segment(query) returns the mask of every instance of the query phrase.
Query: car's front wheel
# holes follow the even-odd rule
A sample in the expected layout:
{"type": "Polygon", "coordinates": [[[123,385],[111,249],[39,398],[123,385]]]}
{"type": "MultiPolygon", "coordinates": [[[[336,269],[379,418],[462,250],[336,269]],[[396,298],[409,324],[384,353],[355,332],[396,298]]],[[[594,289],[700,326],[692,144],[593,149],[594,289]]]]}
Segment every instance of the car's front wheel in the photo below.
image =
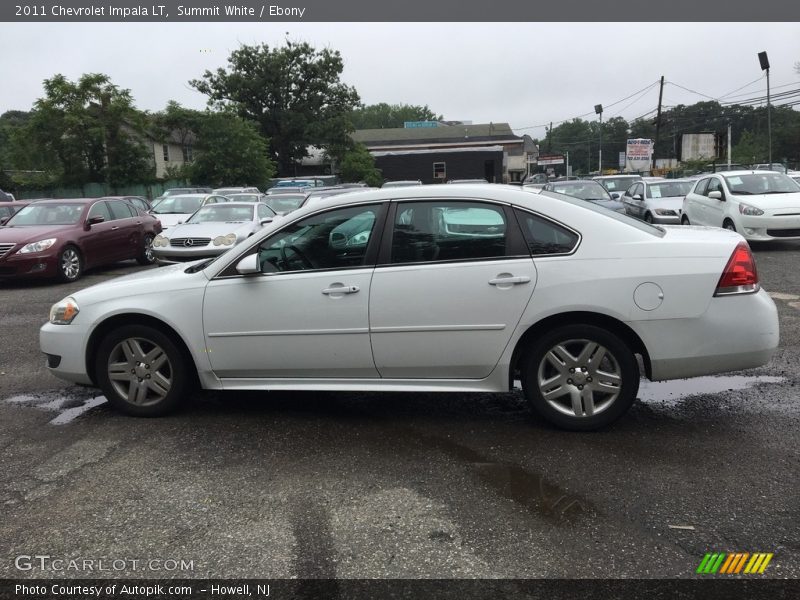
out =
{"type": "Polygon", "coordinates": [[[112,331],[100,343],[95,359],[95,371],[98,383],[111,405],[122,412],[133,416],[150,417],[163,415],[175,409],[180,403],[189,386],[189,365],[177,345],[164,333],[152,327],[140,325],[126,325],[112,331]]]}
{"type": "Polygon", "coordinates": [[[58,257],[58,275],[61,280],[67,282],[75,281],[80,278],[83,270],[83,260],[79,251],[75,246],[69,245],[62,250],[58,257]]]}
{"type": "Polygon", "coordinates": [[[559,327],[539,337],[530,348],[522,365],[522,381],[525,394],[534,411],[548,421],[561,428],[577,431],[593,430],[609,425],[619,419],[630,408],[638,391],[640,377],[638,365],[634,353],[618,336],[600,327],[589,325],[568,325],[559,327]]]}
{"type": "Polygon", "coordinates": [[[690,221],[688,217],[684,214],[681,219],[681,224],[684,225],[690,225],[690,221]]]}

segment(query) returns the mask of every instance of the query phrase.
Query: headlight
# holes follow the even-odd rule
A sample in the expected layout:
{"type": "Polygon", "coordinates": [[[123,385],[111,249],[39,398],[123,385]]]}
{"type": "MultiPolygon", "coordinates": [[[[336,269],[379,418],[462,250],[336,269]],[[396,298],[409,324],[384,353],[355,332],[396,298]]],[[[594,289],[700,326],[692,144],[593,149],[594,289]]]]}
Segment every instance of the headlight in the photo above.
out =
{"type": "Polygon", "coordinates": [[[674,210],[666,209],[655,209],[656,214],[657,214],[661,216],[677,216],[677,214],[674,210]]]}
{"type": "Polygon", "coordinates": [[[168,237],[162,235],[158,235],[154,240],[153,242],[153,246],[156,247],[165,247],[169,245],[169,238],[166,238],[168,237]]]}
{"type": "Polygon", "coordinates": [[[764,214],[764,211],[756,207],[745,204],[740,202],[739,207],[739,212],[744,215],[751,216],[760,216],[764,214]]]}
{"type": "Polygon", "coordinates": [[[52,306],[51,308],[49,317],[50,323],[55,324],[67,325],[71,323],[78,314],[79,310],[77,303],[72,297],[67,297],[52,306]]]}
{"type": "Polygon", "coordinates": [[[213,239],[213,245],[218,246],[223,245],[227,246],[232,245],[236,242],[237,238],[236,234],[232,233],[223,236],[219,236],[213,239]]]}
{"type": "Polygon", "coordinates": [[[42,240],[36,242],[30,243],[26,245],[17,252],[21,254],[27,253],[40,252],[45,250],[53,246],[57,240],[56,238],[52,238],[48,239],[42,240]]]}

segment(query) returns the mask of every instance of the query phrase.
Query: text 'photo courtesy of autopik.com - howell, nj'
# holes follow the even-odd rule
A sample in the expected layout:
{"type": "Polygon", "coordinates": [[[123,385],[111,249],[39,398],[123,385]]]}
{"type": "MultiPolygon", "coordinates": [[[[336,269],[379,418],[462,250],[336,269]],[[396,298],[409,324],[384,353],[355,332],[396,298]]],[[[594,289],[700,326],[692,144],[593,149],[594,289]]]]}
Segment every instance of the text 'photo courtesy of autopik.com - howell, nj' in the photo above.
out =
{"type": "Polygon", "coordinates": [[[515,599],[788,599],[800,593],[800,4],[675,0],[667,5],[522,2],[220,1],[48,0],[0,5],[0,494],[0,597],[18,600],[515,599]]]}

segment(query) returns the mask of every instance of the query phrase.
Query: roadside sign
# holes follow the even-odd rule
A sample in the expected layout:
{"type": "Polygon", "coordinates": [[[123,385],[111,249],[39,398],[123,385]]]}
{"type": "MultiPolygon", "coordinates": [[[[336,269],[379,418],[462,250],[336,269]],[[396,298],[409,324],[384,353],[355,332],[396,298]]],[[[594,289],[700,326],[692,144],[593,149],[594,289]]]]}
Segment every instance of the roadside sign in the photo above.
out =
{"type": "Polygon", "coordinates": [[[538,165],[546,165],[565,164],[565,157],[562,155],[542,155],[540,154],[538,158],[538,165]]]}

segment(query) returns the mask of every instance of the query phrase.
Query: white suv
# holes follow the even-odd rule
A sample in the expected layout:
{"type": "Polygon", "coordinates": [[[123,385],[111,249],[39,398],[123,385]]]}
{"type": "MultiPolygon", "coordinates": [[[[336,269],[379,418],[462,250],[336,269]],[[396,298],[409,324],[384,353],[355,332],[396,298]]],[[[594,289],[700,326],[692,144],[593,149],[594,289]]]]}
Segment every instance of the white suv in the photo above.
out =
{"type": "Polygon", "coordinates": [[[681,220],[682,224],[714,226],[736,231],[750,241],[766,241],[776,239],[800,239],[800,184],[783,174],[772,171],[749,171],[741,170],[714,174],[699,179],[684,200],[681,220]]]}

